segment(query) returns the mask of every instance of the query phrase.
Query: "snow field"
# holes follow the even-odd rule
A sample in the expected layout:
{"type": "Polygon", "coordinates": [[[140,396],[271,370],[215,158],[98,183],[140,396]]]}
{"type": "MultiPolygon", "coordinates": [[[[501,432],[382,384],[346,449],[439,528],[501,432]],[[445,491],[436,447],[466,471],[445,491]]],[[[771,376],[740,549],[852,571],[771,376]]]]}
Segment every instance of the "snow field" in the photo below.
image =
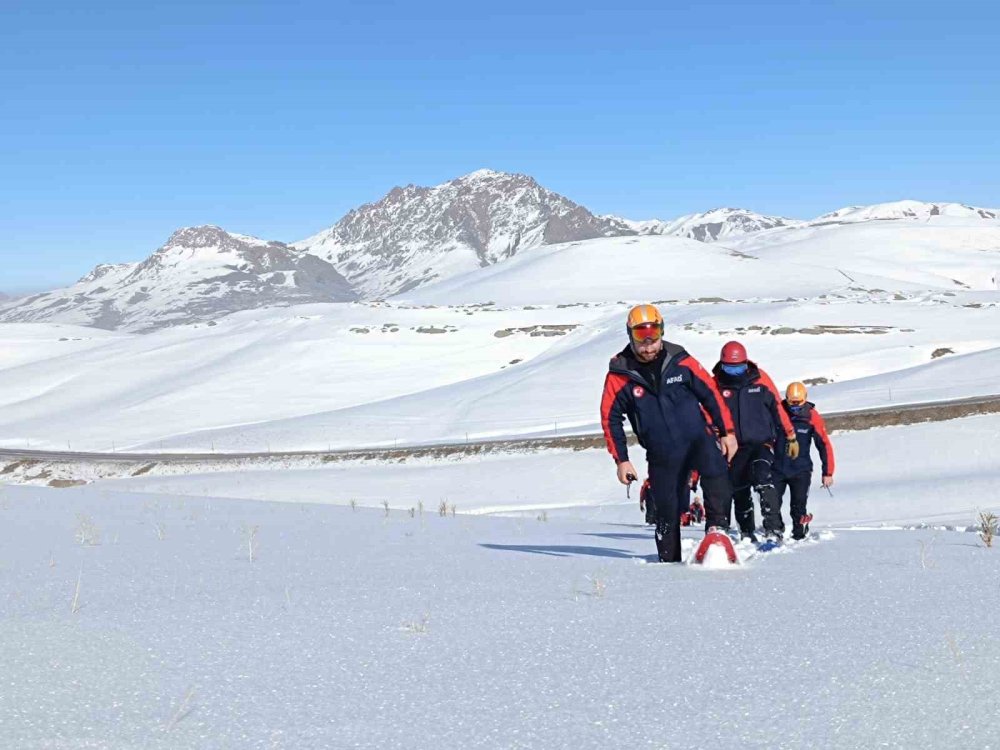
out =
{"type": "MultiPolygon", "coordinates": [[[[524,454],[499,454],[463,459],[415,459],[400,463],[352,462],[326,464],[309,469],[233,470],[221,464],[196,467],[163,467],[138,478],[98,480],[94,487],[115,491],[240,498],[296,503],[350,504],[379,508],[385,502],[402,512],[421,503],[429,510],[447,502],[463,514],[497,514],[582,519],[597,523],[636,523],[642,520],[638,507],[638,485],[633,488],[630,500],[614,475],[614,464],[604,449],[579,451],[546,451],[524,454]]],[[[973,524],[979,509],[1000,510],[996,492],[1000,475],[1000,415],[985,415],[957,420],[832,434],[837,465],[832,496],[819,486],[819,460],[813,449],[814,473],[809,508],[816,515],[812,530],[861,526],[907,526],[925,523],[965,527],[973,524]]],[[[637,445],[629,453],[640,473],[645,474],[644,454],[637,445]]],[[[783,504],[788,522],[788,500],[783,504]]]]}
{"type": "Polygon", "coordinates": [[[652,564],[652,540],[643,525],[571,520],[500,519],[323,506],[145,495],[91,488],[61,491],[8,486],[0,504],[0,648],[5,666],[0,744],[7,747],[396,748],[705,747],[989,746],[995,736],[989,720],[1000,679],[1000,652],[995,639],[1000,617],[987,598],[1000,570],[998,552],[977,546],[975,535],[955,532],[841,532],[831,539],[763,556],[732,572],[652,564]],[[83,545],[77,539],[83,521],[98,531],[99,544],[83,545]],[[257,528],[251,564],[248,530],[257,528]]]}
{"type": "MultiPolygon", "coordinates": [[[[597,403],[609,357],[623,346],[621,324],[627,305],[503,309],[463,308],[412,309],[389,306],[318,305],[233,315],[219,325],[174,329],[146,335],[110,334],[66,326],[26,325],[0,326],[0,444],[8,447],[87,450],[266,451],[386,446],[597,430],[597,403]]],[[[827,411],[981,395],[996,391],[991,373],[1000,345],[996,324],[997,293],[984,292],[953,297],[930,293],[902,299],[845,297],[787,302],[709,303],[665,308],[671,335],[710,368],[723,341],[738,337],[781,387],[792,379],[826,378],[837,382],[812,390],[817,402],[827,411]]]]}

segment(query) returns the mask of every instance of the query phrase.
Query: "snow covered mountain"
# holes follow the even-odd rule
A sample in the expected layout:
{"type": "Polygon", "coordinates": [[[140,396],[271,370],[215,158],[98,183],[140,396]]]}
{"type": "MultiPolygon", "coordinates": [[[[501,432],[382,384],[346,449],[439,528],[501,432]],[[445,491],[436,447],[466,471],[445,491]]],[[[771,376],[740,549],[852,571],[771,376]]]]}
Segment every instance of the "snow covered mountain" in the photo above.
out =
{"type": "Polygon", "coordinates": [[[385,297],[510,258],[517,253],[536,246],[603,237],[636,234],[633,230],[619,221],[595,216],[583,207],[543,187],[527,175],[481,170],[434,187],[395,187],[381,200],[350,211],[336,225],[292,246],[333,264],[365,298],[385,297]]]}
{"type": "Polygon", "coordinates": [[[1000,218],[1000,210],[981,208],[955,203],[934,203],[908,200],[842,208],[807,221],[764,215],[746,209],[730,208],[717,208],[707,212],[687,215],[667,221],[657,219],[642,221],[635,221],[614,216],[601,217],[616,225],[630,230],[640,235],[658,235],[683,237],[704,242],[720,240],[739,239],[758,232],[774,229],[899,220],[925,221],[933,217],[994,220],[1000,218]]]}
{"type": "Polygon", "coordinates": [[[680,237],[706,242],[735,237],[773,228],[799,225],[799,221],[782,217],[768,216],[744,209],[732,208],[718,208],[706,212],[686,215],[670,221],[657,220],[634,221],[617,217],[603,217],[617,222],[640,235],[659,235],[680,237]]]}
{"type": "Polygon", "coordinates": [[[355,301],[358,295],[332,266],[316,257],[299,253],[283,243],[230,233],[212,225],[178,229],[161,248],[139,264],[101,264],[71,287],[28,297],[0,311],[0,322],[63,322],[100,328],[147,331],[166,326],[212,320],[239,310],[308,303],[355,301]]]}
{"type": "Polygon", "coordinates": [[[980,208],[956,203],[930,203],[912,200],[899,201],[865,206],[850,206],[823,215],[805,223],[813,226],[829,224],[842,224],[875,221],[902,220],[926,220],[938,216],[967,219],[984,219],[991,220],[1000,219],[1000,210],[980,208]]]}

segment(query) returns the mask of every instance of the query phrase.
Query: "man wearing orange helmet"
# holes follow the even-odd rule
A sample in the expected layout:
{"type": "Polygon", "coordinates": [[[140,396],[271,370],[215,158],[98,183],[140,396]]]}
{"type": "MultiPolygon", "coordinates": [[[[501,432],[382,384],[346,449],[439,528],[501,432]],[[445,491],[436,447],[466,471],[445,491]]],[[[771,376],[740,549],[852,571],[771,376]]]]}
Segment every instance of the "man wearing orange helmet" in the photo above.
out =
{"type": "Polygon", "coordinates": [[[659,559],[664,562],[681,561],[680,528],[681,514],[688,511],[685,488],[691,468],[698,470],[705,499],[707,528],[728,525],[732,499],[726,460],[736,454],[737,447],[730,413],[705,369],[679,345],[664,341],[664,320],[654,305],[638,305],[630,311],[627,320],[628,345],[611,359],[601,402],[601,421],[608,449],[617,464],[617,477],[621,483],[628,484],[638,478],[638,472],[629,459],[623,420],[627,417],[633,432],[646,452],[649,479],[656,510],[656,540],[659,559]],[[719,443],[708,426],[705,412],[718,427],[719,443]]]}
{"type": "Polygon", "coordinates": [[[826,429],[825,422],[813,403],[809,402],[806,386],[800,382],[792,382],[786,390],[786,396],[782,404],[793,425],[799,449],[798,455],[794,458],[787,454],[786,440],[780,438],[777,447],[778,458],[775,467],[775,488],[780,506],[786,487],[790,489],[790,510],[792,522],[792,534],[794,539],[803,539],[808,533],[809,523],[813,517],[807,512],[807,502],[813,467],[810,455],[810,442],[814,443],[820,456],[822,468],[822,487],[832,488],[835,463],[833,447],[826,429]]]}
{"type": "Polygon", "coordinates": [[[784,528],[780,511],[780,497],[776,493],[772,475],[775,458],[773,448],[778,437],[784,434],[791,441],[787,449],[798,455],[798,444],[794,437],[794,429],[787,414],[780,406],[781,396],[770,377],[755,363],[748,359],[745,347],[737,341],[730,341],[723,346],[719,361],[713,370],[716,385],[732,414],[739,450],[730,466],[730,477],[734,490],[735,513],[742,537],[756,542],[753,502],[751,496],[751,487],[758,492],[765,531],[771,544],[779,544],[783,538],[784,528]]]}

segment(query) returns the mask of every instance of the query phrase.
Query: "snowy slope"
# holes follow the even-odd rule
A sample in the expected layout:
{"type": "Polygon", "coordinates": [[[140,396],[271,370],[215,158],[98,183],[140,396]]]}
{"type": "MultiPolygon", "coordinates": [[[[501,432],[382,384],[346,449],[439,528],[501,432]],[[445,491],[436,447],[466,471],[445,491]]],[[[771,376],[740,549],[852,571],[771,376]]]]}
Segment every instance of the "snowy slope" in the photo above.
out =
{"type": "Polygon", "coordinates": [[[847,222],[789,228],[756,234],[724,243],[728,247],[761,259],[781,264],[810,264],[819,269],[837,269],[863,285],[872,286],[860,276],[878,276],[893,280],[887,283],[906,283],[952,290],[964,289],[993,290],[1000,288],[1000,219],[958,218],[942,215],[916,220],[847,222]]]}
{"type": "MultiPolygon", "coordinates": [[[[785,262],[784,256],[774,262],[761,262],[756,257],[720,244],[706,244],[687,239],[654,236],[600,239],[533,249],[505,262],[395,296],[394,300],[402,304],[471,304],[491,302],[500,305],[533,305],[632,300],[641,301],[656,300],[693,301],[706,298],[747,299],[783,299],[789,297],[811,297],[847,289],[852,281],[835,268],[821,268],[814,258],[802,257],[800,262],[785,262]]],[[[916,290],[919,286],[872,274],[864,279],[870,285],[885,289],[916,290]]]]}
{"type": "MultiPolygon", "coordinates": [[[[19,352],[0,367],[0,445],[105,450],[139,447],[184,450],[286,450],[419,443],[597,429],[597,401],[609,357],[623,345],[621,325],[626,305],[532,310],[347,308],[337,312],[318,307],[297,308],[303,315],[283,317],[275,311],[239,314],[215,327],[170,330],[147,335],[84,339],[88,329],[55,329],[42,341],[33,327],[0,326],[0,351],[19,352]]],[[[993,373],[1000,341],[996,326],[997,297],[989,306],[969,308],[963,297],[879,302],[710,303],[667,309],[669,334],[709,366],[725,340],[738,337],[781,385],[793,379],[835,381],[814,391],[842,409],[996,393],[993,373]]]]}
{"type": "Polygon", "coordinates": [[[923,221],[939,216],[966,219],[982,219],[991,220],[1000,219],[1000,210],[979,208],[956,203],[931,203],[912,200],[899,201],[865,206],[849,206],[820,216],[806,223],[810,225],[821,225],[833,223],[854,223],[876,221],[910,220],[923,221]]]}
{"type": "MultiPolygon", "coordinates": [[[[703,748],[991,747],[996,735],[991,717],[1000,683],[1000,611],[989,600],[1000,571],[1000,549],[986,549],[973,533],[932,529],[851,531],[843,527],[899,522],[968,525],[973,502],[995,511],[1000,419],[995,416],[837,437],[843,472],[832,499],[815,488],[812,506],[826,532],[727,572],[651,564],[654,545],[634,500],[625,500],[606,456],[594,451],[427,467],[402,464],[351,472],[315,471],[310,479],[287,475],[284,487],[261,475],[232,476],[253,494],[263,482],[284,504],[137,492],[147,480],[62,491],[7,486],[0,497],[0,603],[0,643],[5,685],[0,745],[13,748],[90,747],[410,748],[432,750],[646,747],[703,748]],[[474,517],[461,512],[481,499],[500,500],[517,518],[474,517]],[[363,502],[394,501],[390,512],[302,503],[306,500],[346,505],[356,490],[363,502]],[[575,507],[545,515],[525,510],[538,500],[575,507]],[[459,505],[457,516],[437,516],[438,497],[459,505]]],[[[699,532],[686,531],[687,549],[699,532]]]]}
{"type": "MultiPolygon", "coordinates": [[[[94,486],[104,490],[346,505],[353,500],[361,506],[380,508],[384,501],[402,511],[421,503],[435,511],[441,502],[457,505],[461,513],[535,516],[543,510],[551,518],[581,518],[603,523],[641,523],[642,517],[615,478],[613,461],[603,448],[578,451],[546,450],[533,453],[494,454],[462,460],[423,458],[394,463],[355,461],[294,468],[244,466],[237,471],[227,464],[206,462],[199,467],[157,467],[141,477],[97,480],[94,486]]],[[[814,529],[930,524],[969,525],[980,509],[999,506],[993,486],[1000,477],[1000,415],[986,415],[951,421],[874,429],[865,431],[832,433],[837,466],[832,496],[820,488],[817,475],[810,496],[810,507],[816,518],[814,529]]],[[[629,454],[641,473],[645,473],[644,451],[633,445],[629,454]]],[[[827,410],[828,399],[818,395],[819,408],[827,410]]],[[[89,476],[81,466],[80,476],[89,476]]]]}
{"type": "Polygon", "coordinates": [[[331,266],[315,257],[299,254],[284,244],[230,233],[211,225],[177,230],[166,243],[144,262],[132,264],[100,265],[70,288],[32,296],[0,311],[0,321],[13,322],[50,321],[103,328],[147,331],[166,326],[217,319],[235,311],[280,305],[354,300],[357,296],[345,279],[331,266]]]}
{"type": "Polygon", "coordinates": [[[481,170],[431,188],[411,185],[394,188],[381,201],[352,210],[334,226],[293,245],[297,248],[331,263],[367,298],[380,298],[504,260],[524,250],[539,245],[631,233],[628,228],[598,217],[566,198],[542,187],[530,176],[481,170]]]}
{"type": "MultiPolygon", "coordinates": [[[[708,305],[671,320],[670,338],[683,344],[708,367],[716,362],[722,342],[738,337],[781,386],[794,379],[845,381],[883,373],[884,378],[866,382],[854,390],[846,389],[837,401],[838,408],[862,408],[884,404],[926,401],[996,393],[996,383],[979,368],[1000,365],[1000,338],[995,325],[996,311],[924,306],[919,301],[892,305],[852,305],[843,302],[819,304],[776,303],[768,306],[708,305]],[[952,365],[950,379],[942,381],[934,373],[907,370],[932,365],[939,348],[962,353],[991,349],[976,360],[952,365]],[[751,319],[760,330],[747,330],[751,319]],[[899,370],[904,382],[893,384],[899,370]]],[[[626,308],[622,307],[560,339],[537,356],[515,366],[456,383],[290,419],[181,435],[163,441],[167,449],[257,451],[263,445],[322,450],[329,446],[390,445],[551,434],[599,430],[597,406],[608,359],[623,346],[622,321],[626,308]]],[[[823,402],[823,387],[816,387],[813,394],[823,402]]],[[[138,447],[152,449],[159,444],[147,443],[138,447]]]]}
{"type": "MultiPolygon", "coordinates": [[[[0,441],[9,445],[122,447],[137,441],[154,443],[189,431],[269,421],[371,403],[496,372],[514,361],[534,358],[574,328],[599,315],[601,311],[565,310],[546,311],[410,310],[353,304],[304,306],[239,313],[223,319],[217,325],[179,326],[143,335],[101,332],[94,329],[49,325],[0,325],[0,441]]],[[[333,443],[365,439],[358,432],[329,437],[333,443]]],[[[266,438],[256,450],[267,450],[266,438]]]]}
{"type": "MultiPolygon", "coordinates": [[[[487,307],[413,308],[391,305],[321,305],[235,314],[213,326],[179,327],[139,336],[64,327],[30,326],[0,326],[0,441],[1,445],[106,450],[136,447],[202,451],[328,449],[596,430],[598,397],[609,357],[623,346],[622,320],[629,304],[504,309],[487,307]]],[[[924,293],[911,296],[846,292],[820,299],[663,305],[670,336],[708,366],[715,362],[722,342],[738,337],[780,385],[794,379],[835,383],[815,389],[816,397],[844,409],[996,393],[993,377],[1000,340],[996,320],[1000,297],[997,292],[924,293]]]]}

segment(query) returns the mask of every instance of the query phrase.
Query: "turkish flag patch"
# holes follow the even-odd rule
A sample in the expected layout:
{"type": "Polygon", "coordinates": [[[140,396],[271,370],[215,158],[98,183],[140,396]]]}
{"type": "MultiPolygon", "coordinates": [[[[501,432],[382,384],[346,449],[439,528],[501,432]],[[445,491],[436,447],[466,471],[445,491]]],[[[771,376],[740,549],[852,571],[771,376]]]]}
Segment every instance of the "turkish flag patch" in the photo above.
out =
{"type": "Polygon", "coordinates": [[[645,390],[642,386],[636,385],[633,389],[633,396],[636,398],[641,398],[645,394],[645,390]]]}

